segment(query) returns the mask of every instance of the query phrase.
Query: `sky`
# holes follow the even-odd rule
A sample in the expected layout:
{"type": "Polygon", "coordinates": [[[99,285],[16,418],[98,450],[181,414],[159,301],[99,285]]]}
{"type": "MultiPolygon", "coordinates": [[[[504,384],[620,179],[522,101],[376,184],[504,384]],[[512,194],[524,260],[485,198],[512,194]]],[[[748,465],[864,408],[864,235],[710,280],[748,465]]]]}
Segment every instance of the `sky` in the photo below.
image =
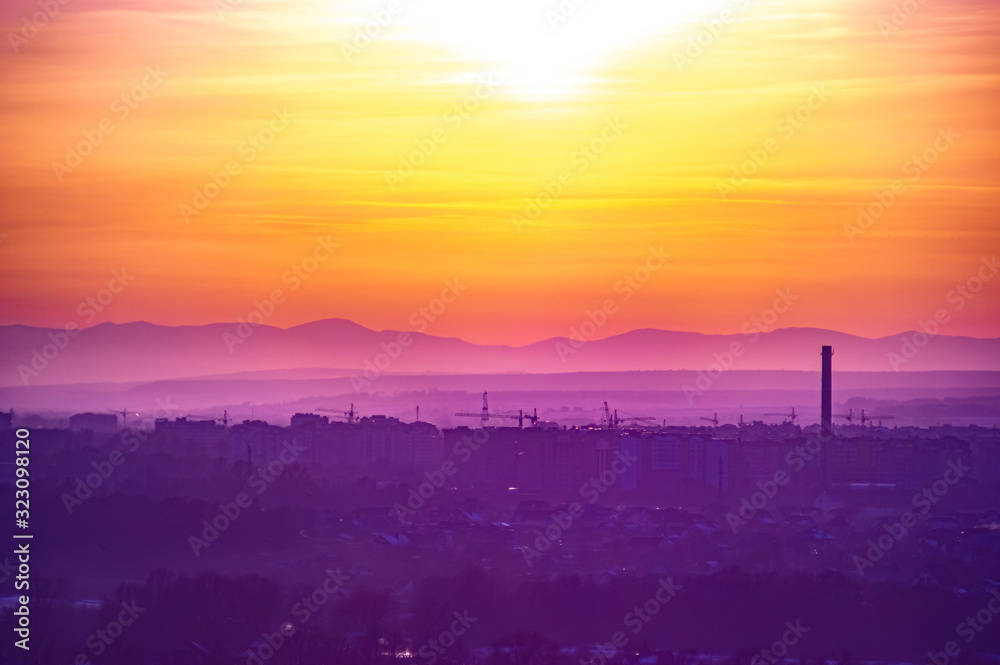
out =
{"type": "Polygon", "coordinates": [[[586,320],[598,321],[598,338],[642,327],[732,334],[782,300],[773,327],[822,327],[874,338],[914,329],[944,308],[943,334],[1000,337],[1000,280],[991,261],[1000,246],[998,218],[1000,5],[988,2],[845,0],[728,2],[383,0],[379,1],[129,0],[11,1],[0,9],[5,41],[0,52],[0,323],[56,327],[142,320],[170,326],[258,319],[283,328],[323,318],[345,318],[374,329],[415,330],[482,343],[523,344],[565,334],[586,320]]]}

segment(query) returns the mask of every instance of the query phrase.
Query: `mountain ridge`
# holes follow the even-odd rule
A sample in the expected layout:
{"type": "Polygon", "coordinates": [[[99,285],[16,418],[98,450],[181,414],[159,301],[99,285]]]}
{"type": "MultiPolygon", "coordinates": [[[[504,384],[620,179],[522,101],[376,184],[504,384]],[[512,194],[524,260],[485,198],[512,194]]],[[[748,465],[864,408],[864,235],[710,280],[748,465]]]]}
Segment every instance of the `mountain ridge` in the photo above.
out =
{"type": "Polygon", "coordinates": [[[145,381],[314,367],[336,367],[369,378],[383,374],[444,373],[522,373],[533,374],[651,370],[695,370],[742,369],[813,370],[819,366],[819,346],[829,343],[835,347],[835,368],[845,371],[895,371],[1000,370],[1000,338],[938,335],[925,340],[917,330],[873,339],[815,327],[780,328],[765,332],[721,334],[641,328],[605,337],[585,340],[557,336],[520,346],[474,343],[462,339],[409,331],[371,329],[347,319],[329,318],[283,328],[263,324],[255,327],[237,323],[167,326],[141,321],[121,323],[106,322],[81,329],[72,338],[62,329],[13,324],[0,326],[0,386],[145,381]],[[405,347],[399,341],[401,333],[409,334],[405,347]]]}

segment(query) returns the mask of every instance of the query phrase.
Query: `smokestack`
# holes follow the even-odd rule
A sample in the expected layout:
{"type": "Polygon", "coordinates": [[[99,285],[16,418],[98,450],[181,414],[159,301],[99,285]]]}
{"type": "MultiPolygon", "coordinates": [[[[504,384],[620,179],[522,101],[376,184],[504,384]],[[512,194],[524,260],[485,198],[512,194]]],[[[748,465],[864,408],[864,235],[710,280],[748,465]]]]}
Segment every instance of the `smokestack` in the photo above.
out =
{"type": "Polygon", "coordinates": [[[821,405],[821,433],[826,441],[833,435],[832,418],[832,359],[833,353],[832,346],[822,346],[822,382],[821,405]]]}

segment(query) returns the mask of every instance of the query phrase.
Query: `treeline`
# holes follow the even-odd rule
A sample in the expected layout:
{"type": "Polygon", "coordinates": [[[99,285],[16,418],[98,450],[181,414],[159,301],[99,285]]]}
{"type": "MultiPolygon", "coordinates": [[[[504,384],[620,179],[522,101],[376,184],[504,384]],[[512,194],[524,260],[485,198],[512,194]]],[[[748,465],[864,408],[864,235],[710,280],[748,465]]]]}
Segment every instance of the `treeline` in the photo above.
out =
{"type": "MultiPolygon", "coordinates": [[[[748,665],[758,655],[785,639],[788,655],[807,662],[880,660],[923,663],[929,651],[940,652],[948,641],[957,641],[962,651],[956,662],[976,663],[976,655],[1000,651],[1000,632],[988,626],[967,643],[955,634],[958,623],[988,607],[988,597],[957,597],[934,589],[861,586],[838,575],[780,577],[729,570],[714,576],[672,580],[648,577],[621,577],[599,585],[574,575],[549,580],[511,578],[470,567],[454,576],[419,580],[401,590],[377,589],[341,571],[331,571],[315,584],[286,588],[257,575],[231,576],[208,573],[190,577],[160,570],[140,584],[122,584],[94,610],[75,604],[67,581],[38,578],[32,599],[32,651],[21,653],[6,639],[0,646],[4,663],[120,665],[181,663],[274,665],[407,663],[468,663],[474,650],[490,664],[537,665],[576,663],[587,653],[560,654],[560,647],[615,644],[633,656],[659,653],[662,662],[684,664],[696,654],[730,655],[733,665],[748,665]]],[[[0,633],[11,635],[15,618],[7,610],[0,620],[0,633]]],[[[621,656],[603,656],[598,650],[593,663],[622,663],[621,656]]]]}

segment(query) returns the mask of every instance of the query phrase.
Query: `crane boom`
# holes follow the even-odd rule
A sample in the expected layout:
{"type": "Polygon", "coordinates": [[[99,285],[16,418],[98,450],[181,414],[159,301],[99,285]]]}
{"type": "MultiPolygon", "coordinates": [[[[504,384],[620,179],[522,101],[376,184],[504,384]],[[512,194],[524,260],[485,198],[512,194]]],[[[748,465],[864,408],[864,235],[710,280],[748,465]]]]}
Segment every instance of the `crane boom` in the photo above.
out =
{"type": "Polygon", "coordinates": [[[471,412],[458,412],[454,414],[457,417],[473,417],[480,418],[483,428],[487,427],[490,419],[517,419],[519,427],[523,427],[525,417],[530,421],[532,425],[537,425],[538,419],[536,407],[531,414],[525,416],[524,411],[519,409],[517,413],[498,413],[489,411],[488,396],[487,392],[483,392],[483,406],[481,412],[477,413],[471,412]]]}

